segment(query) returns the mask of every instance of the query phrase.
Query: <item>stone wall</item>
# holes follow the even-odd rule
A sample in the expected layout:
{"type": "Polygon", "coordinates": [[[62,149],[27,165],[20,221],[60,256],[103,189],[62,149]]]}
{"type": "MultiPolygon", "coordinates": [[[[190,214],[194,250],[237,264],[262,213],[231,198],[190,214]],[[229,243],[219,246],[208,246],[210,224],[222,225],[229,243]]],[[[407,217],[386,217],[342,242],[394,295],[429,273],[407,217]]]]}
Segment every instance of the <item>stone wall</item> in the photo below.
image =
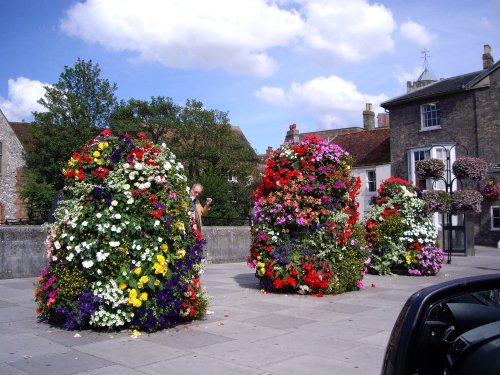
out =
{"type": "Polygon", "coordinates": [[[25,163],[23,156],[23,146],[13,130],[11,126],[0,110],[0,141],[2,145],[0,184],[0,202],[2,206],[2,219],[15,219],[25,217],[26,212],[22,210],[22,203],[19,199],[18,193],[20,172],[25,163]]]}
{"type": "Polygon", "coordinates": [[[40,226],[12,226],[0,225],[0,279],[18,278],[25,277],[33,277],[38,276],[48,261],[45,250],[44,243],[47,232],[40,226]]]}
{"type": "MultiPolygon", "coordinates": [[[[44,244],[47,232],[40,226],[12,226],[0,225],[0,279],[28,277],[37,277],[47,262],[44,244]]],[[[248,254],[251,240],[249,226],[242,227],[203,227],[203,233],[206,240],[205,253],[207,263],[218,263],[245,262],[248,254]]]]}

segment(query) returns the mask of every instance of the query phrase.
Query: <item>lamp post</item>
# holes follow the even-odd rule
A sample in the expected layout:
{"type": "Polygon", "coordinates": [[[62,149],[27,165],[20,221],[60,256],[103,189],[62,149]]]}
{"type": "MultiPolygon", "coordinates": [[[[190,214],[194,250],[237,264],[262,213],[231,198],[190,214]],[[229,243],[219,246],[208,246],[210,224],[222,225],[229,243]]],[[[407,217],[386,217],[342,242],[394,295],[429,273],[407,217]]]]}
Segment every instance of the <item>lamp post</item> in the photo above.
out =
{"type": "MultiPolygon", "coordinates": [[[[453,183],[458,180],[452,176],[451,153],[457,146],[462,146],[465,150],[466,154],[468,154],[468,149],[464,145],[456,144],[450,146],[446,146],[441,144],[432,144],[430,148],[439,147],[445,152],[446,159],[445,160],[445,175],[438,179],[434,179],[433,185],[440,180],[444,182],[446,192],[451,196],[453,193],[453,183]]],[[[452,213],[450,208],[447,212],[442,214],[443,242],[444,240],[445,250],[447,253],[447,263],[451,264],[451,256],[453,248],[452,243],[453,236],[452,213]]],[[[467,242],[465,229],[464,232],[464,245],[465,247],[467,242]]],[[[465,224],[465,217],[464,219],[464,226],[465,224]]]]}

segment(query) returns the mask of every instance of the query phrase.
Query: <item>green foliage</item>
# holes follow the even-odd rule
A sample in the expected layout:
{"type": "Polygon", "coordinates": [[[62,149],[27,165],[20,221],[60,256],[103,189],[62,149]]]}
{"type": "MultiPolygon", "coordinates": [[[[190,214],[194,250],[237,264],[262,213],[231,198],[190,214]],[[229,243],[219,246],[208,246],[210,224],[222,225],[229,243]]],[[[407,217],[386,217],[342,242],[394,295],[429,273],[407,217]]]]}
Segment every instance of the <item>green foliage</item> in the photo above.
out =
{"type": "Polygon", "coordinates": [[[50,210],[55,193],[54,185],[46,182],[44,178],[30,170],[27,168],[23,174],[23,182],[20,196],[29,203],[27,206],[29,219],[33,219],[40,213],[44,213],[46,215],[50,210]]]}
{"type": "Polygon", "coordinates": [[[79,149],[90,139],[99,133],[99,128],[107,126],[109,114],[116,101],[114,92],[117,88],[115,84],[110,84],[108,80],[100,78],[100,69],[98,65],[88,61],[78,59],[73,67],[66,66],[55,84],[45,87],[47,93],[38,101],[47,111],[33,113],[34,121],[30,129],[31,143],[25,155],[27,165],[26,172],[27,185],[23,189],[23,195],[29,201],[28,206],[39,207],[50,207],[53,199],[53,193],[63,187],[64,183],[62,171],[64,164],[73,151],[79,149]],[[36,189],[40,189],[40,194],[36,193],[36,189]]]}
{"type": "Polygon", "coordinates": [[[140,132],[144,132],[155,144],[167,139],[169,135],[177,125],[179,118],[180,107],[173,102],[171,98],[159,96],[157,97],[151,97],[150,101],[131,99],[127,102],[122,100],[114,109],[111,115],[110,120],[111,128],[115,134],[124,134],[128,132],[132,137],[137,137],[140,132]]]}
{"type": "Polygon", "coordinates": [[[248,216],[251,205],[251,193],[254,187],[248,182],[256,180],[257,168],[257,158],[255,153],[245,140],[237,127],[230,126],[227,112],[206,109],[200,101],[187,100],[184,106],[173,103],[172,99],[159,96],[146,101],[132,99],[127,102],[122,101],[114,110],[110,119],[111,127],[115,133],[128,133],[133,136],[143,132],[156,143],[164,142],[177,156],[186,167],[186,174],[191,183],[200,182],[204,187],[204,197],[214,198],[214,203],[209,216],[223,218],[242,218],[248,216]],[[238,183],[228,183],[227,178],[229,174],[237,178],[238,183]]]}

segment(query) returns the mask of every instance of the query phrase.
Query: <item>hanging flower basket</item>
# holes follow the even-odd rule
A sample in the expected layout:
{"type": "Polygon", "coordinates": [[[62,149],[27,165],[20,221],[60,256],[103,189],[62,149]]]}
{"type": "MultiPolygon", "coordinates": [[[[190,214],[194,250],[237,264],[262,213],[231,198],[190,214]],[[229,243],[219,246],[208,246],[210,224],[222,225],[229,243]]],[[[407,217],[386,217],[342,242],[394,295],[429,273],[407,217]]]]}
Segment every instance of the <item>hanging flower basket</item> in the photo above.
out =
{"type": "Polygon", "coordinates": [[[452,212],[457,213],[481,213],[481,204],[483,200],[483,197],[481,193],[475,190],[458,190],[453,193],[451,197],[452,212]]]}
{"type": "Polygon", "coordinates": [[[451,210],[451,204],[452,202],[450,194],[444,191],[433,190],[431,191],[427,191],[423,193],[423,198],[427,206],[428,212],[434,212],[445,213],[451,210]]]}
{"type": "Polygon", "coordinates": [[[482,159],[473,157],[464,157],[460,158],[457,158],[452,167],[453,172],[455,176],[459,179],[470,179],[475,181],[479,181],[483,179],[486,175],[488,171],[488,165],[486,161],[482,159]]]}
{"type": "Polygon", "coordinates": [[[416,163],[416,172],[417,176],[421,179],[429,179],[427,178],[439,179],[444,176],[445,165],[443,161],[438,159],[427,159],[425,160],[421,160],[416,163]]]}
{"type": "Polygon", "coordinates": [[[482,187],[480,191],[485,200],[493,201],[499,198],[500,194],[500,183],[496,183],[494,178],[490,178],[486,184],[482,187]]]}

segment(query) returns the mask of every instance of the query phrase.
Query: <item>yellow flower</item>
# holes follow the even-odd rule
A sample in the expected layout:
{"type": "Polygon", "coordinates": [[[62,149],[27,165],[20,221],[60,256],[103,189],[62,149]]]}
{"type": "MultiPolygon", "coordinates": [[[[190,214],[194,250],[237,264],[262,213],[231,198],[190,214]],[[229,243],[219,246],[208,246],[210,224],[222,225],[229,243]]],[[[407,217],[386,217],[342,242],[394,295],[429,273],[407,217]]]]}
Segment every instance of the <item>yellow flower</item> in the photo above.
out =
{"type": "Polygon", "coordinates": [[[157,255],[157,259],[160,264],[166,263],[165,262],[165,258],[164,256],[160,254],[161,255],[157,255]]]}
{"type": "Polygon", "coordinates": [[[146,292],[142,292],[144,293],[141,293],[140,298],[140,300],[145,301],[148,299],[148,294],[146,292]]]}
{"type": "Polygon", "coordinates": [[[133,336],[135,336],[136,337],[141,335],[141,334],[138,330],[134,330],[133,332],[133,336]]]}
{"type": "Polygon", "coordinates": [[[93,152],[93,157],[95,158],[99,158],[101,154],[100,153],[100,152],[96,150],[96,151],[93,152]]]}
{"type": "Polygon", "coordinates": [[[134,299],[132,302],[133,306],[136,307],[140,307],[142,305],[142,301],[139,299],[134,299]]]}
{"type": "Polygon", "coordinates": [[[142,271],[141,268],[142,267],[138,267],[134,269],[134,273],[137,275],[140,275],[141,271],[142,271]]]}
{"type": "Polygon", "coordinates": [[[129,292],[129,298],[133,299],[137,298],[137,296],[138,294],[136,289],[131,289],[129,292]]]}
{"type": "Polygon", "coordinates": [[[155,286],[160,285],[160,280],[156,279],[155,278],[154,284],[155,286]]]}
{"type": "Polygon", "coordinates": [[[265,273],[265,269],[263,268],[259,268],[257,271],[257,272],[259,276],[263,276],[265,273]]]}
{"type": "Polygon", "coordinates": [[[263,268],[265,265],[265,263],[261,262],[257,262],[257,268],[263,268]]]}
{"type": "Polygon", "coordinates": [[[179,251],[178,249],[176,253],[177,257],[177,258],[181,259],[185,256],[186,252],[184,249],[179,249],[179,251]]]}
{"type": "Polygon", "coordinates": [[[146,275],[142,276],[139,280],[142,284],[143,282],[143,284],[148,282],[149,280],[149,276],[146,275]]]}
{"type": "Polygon", "coordinates": [[[95,159],[93,160],[97,163],[95,164],[102,165],[103,163],[103,159],[95,159]]]}
{"type": "Polygon", "coordinates": [[[125,282],[120,282],[119,287],[120,290],[122,290],[126,289],[127,285],[125,282]]]}
{"type": "Polygon", "coordinates": [[[165,253],[168,249],[168,245],[164,243],[161,245],[161,248],[165,253]]]}
{"type": "Polygon", "coordinates": [[[406,259],[407,264],[413,263],[412,262],[411,256],[408,256],[407,254],[406,259]]]}

